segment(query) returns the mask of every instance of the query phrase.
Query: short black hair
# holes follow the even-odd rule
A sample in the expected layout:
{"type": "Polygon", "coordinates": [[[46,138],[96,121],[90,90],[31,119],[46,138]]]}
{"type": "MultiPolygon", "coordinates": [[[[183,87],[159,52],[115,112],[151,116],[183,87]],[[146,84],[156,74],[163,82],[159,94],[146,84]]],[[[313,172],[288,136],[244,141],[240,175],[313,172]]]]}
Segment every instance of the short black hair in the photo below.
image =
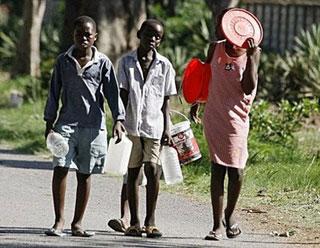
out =
{"type": "Polygon", "coordinates": [[[96,23],[91,17],[87,16],[80,16],[75,19],[73,25],[74,23],[74,30],[77,27],[86,23],[91,23],[95,31],[96,31],[96,23]]]}
{"type": "Polygon", "coordinates": [[[146,20],[142,23],[142,24],[140,28],[140,32],[141,31],[148,25],[154,23],[152,24],[157,24],[161,26],[162,26],[163,30],[164,28],[164,24],[160,21],[156,19],[148,19],[146,20]]]}
{"type": "Polygon", "coordinates": [[[164,23],[159,20],[151,18],[148,19],[146,19],[142,24],[140,28],[137,33],[138,38],[140,38],[140,34],[148,25],[152,24],[156,24],[161,26],[163,30],[162,40],[164,37],[164,23]]]}

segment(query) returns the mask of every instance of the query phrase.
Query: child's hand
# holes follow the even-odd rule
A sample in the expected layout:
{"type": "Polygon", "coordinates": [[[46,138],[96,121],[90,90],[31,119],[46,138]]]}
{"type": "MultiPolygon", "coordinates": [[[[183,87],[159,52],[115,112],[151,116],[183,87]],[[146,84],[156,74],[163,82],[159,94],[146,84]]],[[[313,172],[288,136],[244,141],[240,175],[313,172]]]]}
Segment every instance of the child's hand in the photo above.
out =
{"type": "Polygon", "coordinates": [[[118,138],[115,143],[115,144],[119,143],[122,139],[123,132],[124,134],[125,132],[126,131],[124,126],[120,120],[117,120],[114,125],[113,130],[113,137],[118,137],[118,138]]]}
{"type": "Polygon", "coordinates": [[[250,37],[247,41],[247,55],[248,57],[252,57],[255,62],[258,63],[260,59],[261,49],[260,47],[259,49],[259,47],[255,45],[254,40],[251,38],[250,37]]]}
{"type": "Polygon", "coordinates": [[[190,109],[189,116],[190,120],[195,123],[197,124],[201,124],[201,118],[199,118],[199,110],[200,104],[198,103],[193,105],[192,105],[190,109]]]}
{"type": "Polygon", "coordinates": [[[163,133],[161,140],[161,144],[164,145],[173,145],[173,141],[169,130],[165,130],[163,133]]]}
{"type": "Polygon", "coordinates": [[[47,121],[46,124],[45,134],[44,135],[46,140],[48,135],[48,134],[54,130],[52,130],[53,126],[53,122],[49,121],[47,121]]]}

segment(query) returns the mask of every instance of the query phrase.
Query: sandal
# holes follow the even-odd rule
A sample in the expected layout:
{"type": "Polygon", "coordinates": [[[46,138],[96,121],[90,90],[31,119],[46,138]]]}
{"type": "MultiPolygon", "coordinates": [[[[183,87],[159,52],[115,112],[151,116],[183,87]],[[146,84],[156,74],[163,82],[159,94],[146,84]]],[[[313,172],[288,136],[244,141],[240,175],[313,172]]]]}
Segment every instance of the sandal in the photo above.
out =
{"type": "Polygon", "coordinates": [[[222,239],[222,235],[221,233],[217,233],[214,231],[210,231],[208,235],[205,236],[205,240],[209,240],[218,241],[222,239]]]}
{"type": "Polygon", "coordinates": [[[138,237],[142,237],[142,235],[141,228],[136,226],[130,226],[130,227],[126,229],[124,235],[127,236],[138,237]]]}
{"type": "Polygon", "coordinates": [[[49,229],[44,232],[47,236],[51,236],[62,237],[66,235],[67,234],[63,232],[63,230],[52,228],[49,229]]]}
{"type": "Polygon", "coordinates": [[[158,238],[162,237],[162,234],[159,229],[155,226],[146,226],[145,229],[146,234],[148,238],[158,238]]]}
{"type": "Polygon", "coordinates": [[[241,229],[239,227],[238,223],[236,223],[231,226],[226,228],[226,236],[229,238],[235,238],[241,234],[241,229]]]}
{"type": "Polygon", "coordinates": [[[81,237],[91,237],[95,235],[95,233],[93,232],[91,232],[83,230],[79,229],[81,230],[72,230],[72,236],[81,237]]]}
{"type": "Polygon", "coordinates": [[[114,230],[115,231],[124,233],[126,230],[126,228],[123,221],[120,219],[112,219],[108,222],[108,226],[114,230]]]}

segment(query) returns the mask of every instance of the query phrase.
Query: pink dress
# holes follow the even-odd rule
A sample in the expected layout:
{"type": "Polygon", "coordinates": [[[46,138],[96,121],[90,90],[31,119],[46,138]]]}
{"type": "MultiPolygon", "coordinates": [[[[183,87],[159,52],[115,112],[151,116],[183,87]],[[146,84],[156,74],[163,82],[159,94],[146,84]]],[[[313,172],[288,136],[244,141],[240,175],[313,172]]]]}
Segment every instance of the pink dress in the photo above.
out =
{"type": "Polygon", "coordinates": [[[240,83],[246,64],[247,58],[246,54],[236,57],[229,57],[225,51],[225,42],[220,42],[216,44],[215,49],[211,63],[212,75],[212,79],[209,85],[209,93],[203,116],[204,131],[208,143],[210,155],[212,161],[221,165],[238,168],[244,168],[248,157],[247,145],[247,141],[249,129],[249,112],[256,93],[256,88],[250,95],[246,95],[243,91],[240,83]]]}

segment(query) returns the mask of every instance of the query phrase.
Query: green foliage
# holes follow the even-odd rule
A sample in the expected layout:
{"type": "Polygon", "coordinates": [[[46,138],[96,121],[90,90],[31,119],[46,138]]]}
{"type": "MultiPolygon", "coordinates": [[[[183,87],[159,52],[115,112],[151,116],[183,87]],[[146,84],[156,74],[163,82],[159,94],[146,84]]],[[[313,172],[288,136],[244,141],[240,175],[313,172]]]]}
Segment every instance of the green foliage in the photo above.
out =
{"type": "Polygon", "coordinates": [[[284,56],[271,54],[267,55],[263,54],[261,58],[261,63],[259,71],[260,84],[258,93],[262,98],[274,101],[278,101],[282,99],[286,99],[294,101],[307,97],[320,96],[320,65],[319,61],[320,55],[320,25],[313,25],[309,31],[302,31],[300,35],[296,37],[293,52],[286,52],[284,56]]]}
{"type": "Polygon", "coordinates": [[[57,26],[58,25],[48,24],[43,26],[41,34],[41,43],[40,41],[41,49],[41,65],[40,63],[41,71],[41,78],[43,82],[42,88],[47,89],[48,87],[48,83],[51,77],[51,75],[55,61],[55,59],[59,53],[59,47],[60,43],[59,30],[57,26]]]}
{"type": "MultiPolygon", "coordinates": [[[[314,96],[320,96],[320,64],[319,60],[320,56],[320,25],[313,25],[309,31],[302,31],[300,35],[295,39],[296,43],[294,47],[294,56],[287,55],[286,59],[287,63],[287,73],[286,78],[290,79],[291,85],[295,85],[301,90],[298,92],[299,97],[314,96]]],[[[290,92],[294,94],[296,92],[290,92]]]]}
{"type": "Polygon", "coordinates": [[[1,23],[0,26],[0,59],[1,57],[0,64],[1,68],[5,69],[6,70],[10,70],[11,66],[13,66],[14,58],[16,54],[16,45],[18,40],[19,32],[22,26],[22,19],[17,16],[11,14],[9,19],[8,17],[8,22],[6,23],[1,23]]]}
{"type": "Polygon", "coordinates": [[[197,57],[203,60],[205,58],[211,35],[211,13],[203,0],[196,0],[194,1],[180,1],[177,3],[176,14],[175,16],[168,16],[165,10],[159,4],[151,6],[150,11],[151,16],[163,21],[165,25],[165,37],[160,47],[160,53],[169,58],[173,65],[177,73],[177,82],[179,86],[181,82],[181,76],[187,62],[193,57],[197,57]]]}
{"type": "Polygon", "coordinates": [[[22,93],[24,100],[28,102],[35,102],[43,98],[46,93],[46,92],[42,87],[42,81],[38,79],[34,78],[30,76],[25,76],[21,77],[16,77],[18,78],[8,80],[0,83],[0,89],[1,93],[0,104],[2,106],[10,106],[9,102],[10,94],[12,91],[16,90],[22,93]]]}
{"type": "Polygon", "coordinates": [[[283,100],[275,106],[270,105],[267,101],[261,101],[253,105],[253,109],[251,111],[251,125],[252,129],[256,134],[259,139],[265,141],[269,142],[273,142],[282,144],[286,144],[290,143],[293,139],[295,131],[296,133],[303,123],[304,120],[314,113],[319,112],[319,107],[316,101],[307,99],[305,99],[299,103],[295,102],[291,103],[287,100],[283,100]]]}

